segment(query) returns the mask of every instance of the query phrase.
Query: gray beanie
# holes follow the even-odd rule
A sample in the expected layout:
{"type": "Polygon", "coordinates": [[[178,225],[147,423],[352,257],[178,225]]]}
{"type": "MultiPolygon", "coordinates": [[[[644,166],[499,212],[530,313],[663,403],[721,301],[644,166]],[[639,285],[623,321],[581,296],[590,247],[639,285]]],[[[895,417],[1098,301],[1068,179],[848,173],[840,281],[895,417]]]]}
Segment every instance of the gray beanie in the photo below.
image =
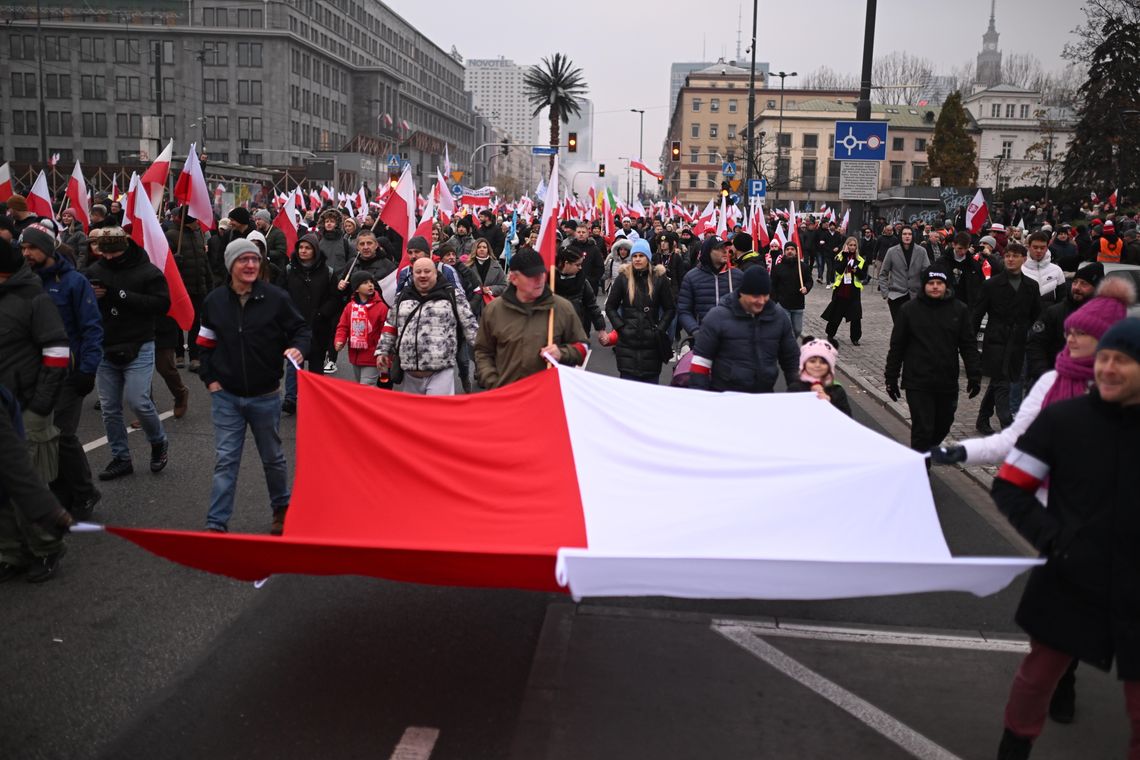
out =
{"type": "Polygon", "coordinates": [[[983,236],[979,241],[980,244],[987,245],[996,250],[997,246],[997,242],[995,238],[991,236],[983,236]]]}
{"type": "Polygon", "coordinates": [[[49,228],[41,223],[33,223],[25,228],[20,235],[19,242],[20,245],[27,245],[36,248],[50,256],[54,256],[56,248],[56,237],[49,228]]]}
{"type": "Polygon", "coordinates": [[[224,261],[227,272],[231,271],[234,263],[242,254],[251,253],[261,256],[260,252],[257,246],[252,242],[244,238],[239,238],[230,242],[226,247],[224,253],[224,261]]]}
{"type": "Polygon", "coordinates": [[[253,214],[253,218],[256,222],[258,220],[270,223],[272,222],[272,218],[270,212],[265,209],[259,209],[253,214]]]}

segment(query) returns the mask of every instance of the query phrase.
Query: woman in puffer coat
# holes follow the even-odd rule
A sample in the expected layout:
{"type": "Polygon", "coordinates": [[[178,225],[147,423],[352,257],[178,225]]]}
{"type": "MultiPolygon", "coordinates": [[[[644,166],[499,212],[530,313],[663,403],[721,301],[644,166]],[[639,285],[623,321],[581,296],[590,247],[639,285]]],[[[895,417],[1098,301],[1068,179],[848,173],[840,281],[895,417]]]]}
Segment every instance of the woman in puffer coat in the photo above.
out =
{"type": "Polygon", "coordinates": [[[615,241],[603,265],[603,290],[609,290],[616,279],[622,266],[629,263],[632,242],[623,237],[615,241]]]}
{"type": "Polygon", "coordinates": [[[663,266],[652,266],[650,261],[651,251],[647,241],[639,240],[632,244],[629,264],[622,266],[610,290],[606,305],[606,314],[615,329],[606,344],[612,344],[616,338],[615,355],[620,376],[625,379],[658,384],[663,363],[671,354],[671,341],[666,332],[676,312],[672,290],[663,266]]]}

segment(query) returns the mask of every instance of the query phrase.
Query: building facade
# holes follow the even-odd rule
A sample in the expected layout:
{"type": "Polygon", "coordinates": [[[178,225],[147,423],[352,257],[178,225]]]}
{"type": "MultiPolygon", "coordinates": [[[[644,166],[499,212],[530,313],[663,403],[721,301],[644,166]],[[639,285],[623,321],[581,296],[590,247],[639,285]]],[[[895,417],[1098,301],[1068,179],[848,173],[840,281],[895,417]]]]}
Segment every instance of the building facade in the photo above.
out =
{"type": "Polygon", "coordinates": [[[518,64],[511,60],[500,57],[495,59],[470,59],[466,62],[465,87],[473,95],[473,106],[489,120],[491,124],[514,143],[526,145],[536,142],[537,122],[533,115],[533,107],[527,102],[524,80],[525,75],[530,66],[518,64]]]}
{"type": "Polygon", "coordinates": [[[1062,160],[1072,136],[1076,119],[1070,109],[1044,106],[1041,101],[1041,93],[1006,84],[1001,84],[972,93],[962,103],[980,128],[978,182],[980,186],[993,188],[999,192],[1009,187],[1036,186],[1054,186],[1058,183],[1062,160]]]}
{"type": "MultiPolygon", "coordinates": [[[[298,167],[308,158],[345,153],[376,157],[397,153],[410,162],[421,180],[433,175],[447,145],[453,157],[470,155],[475,132],[470,97],[464,90],[464,66],[457,53],[442,50],[377,0],[280,0],[236,1],[126,0],[85,3],[80,10],[72,0],[41,0],[39,20],[34,6],[14,12],[0,38],[0,47],[10,54],[0,58],[0,111],[11,117],[0,138],[4,160],[43,162],[42,149],[61,155],[61,165],[78,158],[86,165],[147,162],[171,138],[181,151],[194,141],[211,162],[298,167]],[[44,118],[38,116],[42,96],[44,118]]],[[[336,179],[346,185],[373,179],[354,166],[336,179]]]]}

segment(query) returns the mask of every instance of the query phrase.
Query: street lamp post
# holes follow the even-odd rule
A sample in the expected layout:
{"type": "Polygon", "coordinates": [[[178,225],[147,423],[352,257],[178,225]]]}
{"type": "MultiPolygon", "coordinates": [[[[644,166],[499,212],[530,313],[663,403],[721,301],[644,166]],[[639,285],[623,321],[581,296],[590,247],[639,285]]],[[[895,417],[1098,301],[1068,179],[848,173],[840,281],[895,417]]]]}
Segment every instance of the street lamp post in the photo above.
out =
{"type": "MultiPolygon", "coordinates": [[[[645,109],[641,109],[631,108],[630,111],[639,114],[640,118],[639,149],[639,160],[644,161],[643,148],[644,118],[645,109]]],[[[643,173],[639,173],[639,200],[643,193],[643,173]]]]}
{"type": "Polygon", "coordinates": [[[780,100],[778,133],[776,138],[777,144],[776,183],[776,200],[780,200],[780,187],[783,180],[782,163],[782,140],[783,134],[782,127],[784,104],[784,97],[785,79],[788,77],[794,77],[799,74],[796,72],[787,73],[783,71],[779,71],[775,75],[779,77],[781,85],[780,100]]]}
{"type": "Polygon", "coordinates": [[[749,50],[751,54],[751,64],[749,81],[747,154],[746,158],[745,189],[750,188],[753,172],[753,164],[755,160],[754,148],[755,96],[756,45],[758,9],[758,0],[753,1],[753,21],[751,41],[749,50]]]}

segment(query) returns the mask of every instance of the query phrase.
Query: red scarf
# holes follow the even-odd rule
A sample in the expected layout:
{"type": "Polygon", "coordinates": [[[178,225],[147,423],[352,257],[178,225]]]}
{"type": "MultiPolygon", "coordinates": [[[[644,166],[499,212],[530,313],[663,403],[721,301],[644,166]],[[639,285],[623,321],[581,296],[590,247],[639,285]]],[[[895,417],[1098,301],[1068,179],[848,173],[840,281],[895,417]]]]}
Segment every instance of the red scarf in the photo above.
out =
{"type": "Polygon", "coordinates": [[[368,317],[368,311],[371,305],[359,302],[355,297],[352,302],[350,316],[349,345],[352,349],[364,350],[368,348],[368,337],[370,329],[370,323],[368,317]]]}

